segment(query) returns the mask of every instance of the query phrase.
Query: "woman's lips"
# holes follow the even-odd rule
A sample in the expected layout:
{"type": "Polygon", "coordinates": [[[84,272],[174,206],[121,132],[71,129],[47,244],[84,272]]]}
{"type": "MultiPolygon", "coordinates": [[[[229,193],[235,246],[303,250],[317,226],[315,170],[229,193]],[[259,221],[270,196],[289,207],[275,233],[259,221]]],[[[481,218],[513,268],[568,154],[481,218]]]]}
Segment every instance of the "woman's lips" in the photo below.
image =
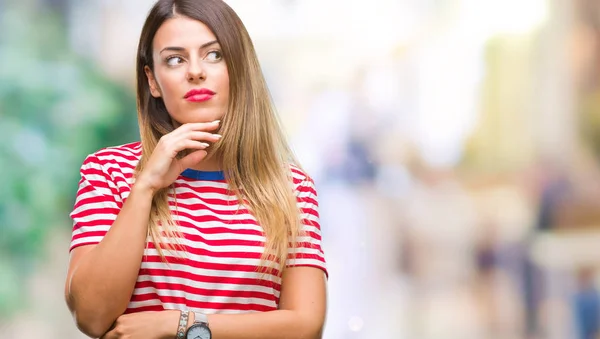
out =
{"type": "Polygon", "coordinates": [[[202,89],[193,89],[187,92],[185,96],[184,97],[187,101],[194,102],[202,102],[210,100],[216,93],[210,90],[205,88],[200,88],[202,89]]]}

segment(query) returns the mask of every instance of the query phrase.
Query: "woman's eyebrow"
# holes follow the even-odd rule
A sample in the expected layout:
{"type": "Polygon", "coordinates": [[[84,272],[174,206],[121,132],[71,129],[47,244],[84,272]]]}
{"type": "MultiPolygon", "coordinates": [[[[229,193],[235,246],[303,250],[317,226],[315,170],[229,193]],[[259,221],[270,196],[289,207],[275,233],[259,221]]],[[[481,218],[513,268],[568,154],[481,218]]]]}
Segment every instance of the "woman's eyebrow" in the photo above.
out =
{"type": "MultiPolygon", "coordinates": [[[[159,52],[162,53],[166,51],[173,51],[180,52],[185,51],[185,48],[181,47],[173,46],[169,46],[164,48],[159,52]]],[[[217,44],[218,42],[217,40],[213,40],[203,44],[200,47],[200,49],[203,49],[210,46],[214,44],[217,44]]]]}

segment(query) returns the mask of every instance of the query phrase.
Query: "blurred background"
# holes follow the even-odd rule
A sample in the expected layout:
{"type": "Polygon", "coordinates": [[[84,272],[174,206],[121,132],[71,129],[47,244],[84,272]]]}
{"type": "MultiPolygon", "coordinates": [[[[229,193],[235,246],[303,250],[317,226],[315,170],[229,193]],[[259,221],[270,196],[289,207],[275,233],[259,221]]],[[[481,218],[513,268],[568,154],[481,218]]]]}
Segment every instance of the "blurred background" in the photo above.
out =
{"type": "MultiPolygon", "coordinates": [[[[330,273],[326,339],[547,338],[598,339],[600,320],[600,87],[600,0],[229,0],[253,38],[276,105],[296,153],[318,186],[324,242],[330,273]]],[[[0,338],[81,338],[62,299],[71,229],[70,217],[83,157],[99,148],[138,140],[134,86],[134,61],[138,35],[153,0],[0,0],[0,338]]]]}

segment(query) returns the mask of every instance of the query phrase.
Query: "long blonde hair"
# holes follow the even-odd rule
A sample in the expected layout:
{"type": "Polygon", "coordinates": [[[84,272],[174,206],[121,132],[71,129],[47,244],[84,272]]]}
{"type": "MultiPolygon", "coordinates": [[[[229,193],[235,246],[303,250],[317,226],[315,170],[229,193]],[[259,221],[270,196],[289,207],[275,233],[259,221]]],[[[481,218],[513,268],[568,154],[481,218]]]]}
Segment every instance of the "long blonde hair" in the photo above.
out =
{"type": "MultiPolygon", "coordinates": [[[[144,66],[153,69],[152,50],[152,39],[163,22],[176,16],[185,16],[202,22],[212,30],[220,44],[229,74],[230,100],[226,114],[222,120],[220,132],[224,137],[214,147],[209,156],[215,156],[219,161],[230,189],[236,194],[239,201],[243,201],[262,227],[266,239],[264,252],[261,258],[267,273],[281,274],[288,254],[289,245],[296,246],[296,238],[300,231],[299,213],[292,187],[290,164],[298,165],[287,143],[277,116],[250,37],[242,22],[233,10],[221,0],[160,0],[152,8],[143,27],[137,53],[137,76],[138,116],[142,148],[142,156],[135,173],[142,171],[161,136],[173,130],[172,122],[162,99],[151,97],[144,66]]],[[[173,219],[168,202],[168,195],[172,186],[155,193],[150,217],[149,232],[160,254],[165,259],[160,247],[165,244],[158,228],[160,223],[167,238],[175,239],[181,236],[173,219]]]]}

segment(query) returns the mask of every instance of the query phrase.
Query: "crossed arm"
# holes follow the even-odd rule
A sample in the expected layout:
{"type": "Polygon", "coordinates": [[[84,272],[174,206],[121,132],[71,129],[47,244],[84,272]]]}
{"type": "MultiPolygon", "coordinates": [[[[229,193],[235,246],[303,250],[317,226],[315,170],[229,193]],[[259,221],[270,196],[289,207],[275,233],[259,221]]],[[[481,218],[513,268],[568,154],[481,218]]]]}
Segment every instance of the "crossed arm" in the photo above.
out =
{"type": "MultiPolygon", "coordinates": [[[[143,312],[123,315],[134,289],[145,245],[148,220],[151,204],[151,193],[134,187],[133,190],[107,234],[99,244],[82,246],[72,250],[65,288],[65,298],[79,329],[88,336],[95,338],[175,338],[179,317],[179,311],[143,312]]],[[[279,310],[267,312],[231,315],[225,314],[212,314],[208,316],[210,326],[214,339],[320,338],[324,324],[326,309],[326,279],[324,274],[319,268],[305,267],[289,267],[283,271],[279,310]]],[[[192,315],[188,327],[194,320],[192,315]]]]}

